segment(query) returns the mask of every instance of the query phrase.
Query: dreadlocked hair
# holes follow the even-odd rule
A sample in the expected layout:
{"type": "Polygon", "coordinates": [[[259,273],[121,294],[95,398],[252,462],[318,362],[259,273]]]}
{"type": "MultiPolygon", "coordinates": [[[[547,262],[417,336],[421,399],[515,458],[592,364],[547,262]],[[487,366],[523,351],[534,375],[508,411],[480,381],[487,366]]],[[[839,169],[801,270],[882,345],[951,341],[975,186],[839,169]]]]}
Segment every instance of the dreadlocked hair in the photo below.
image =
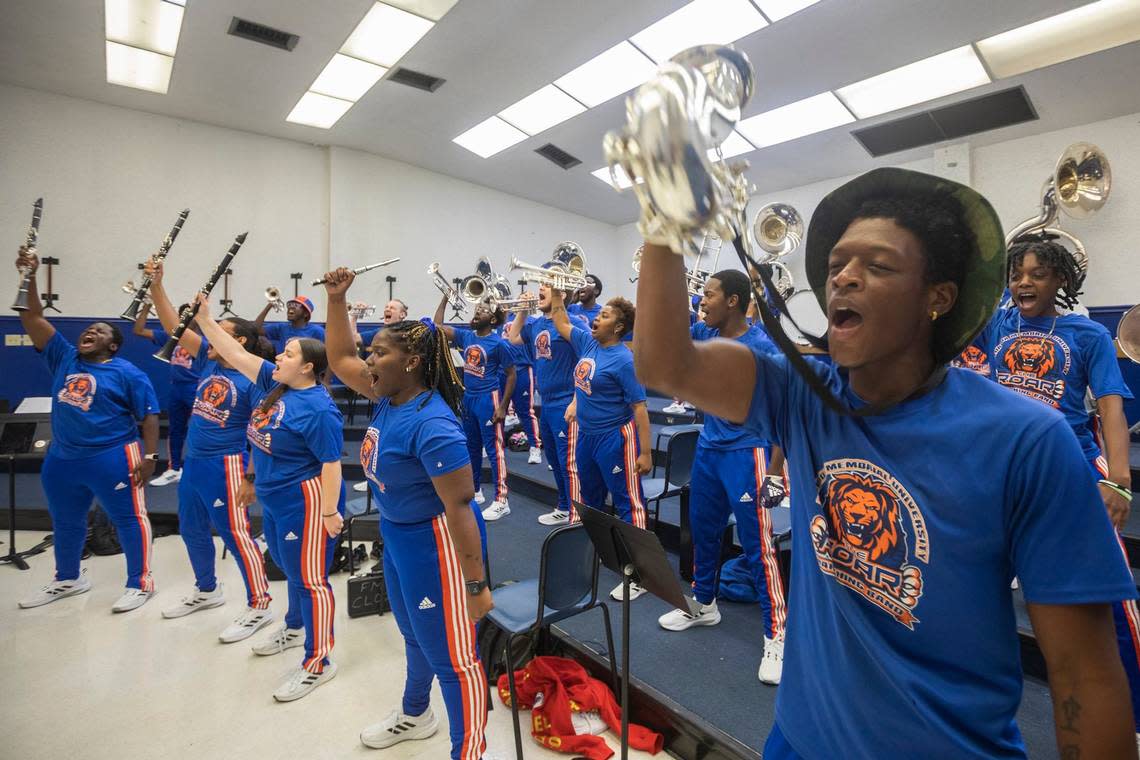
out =
{"type": "Polygon", "coordinates": [[[1059,243],[1055,242],[1055,236],[1042,235],[1020,237],[1009,247],[1008,256],[1007,283],[1013,274],[1021,265],[1026,255],[1032,253],[1040,264],[1051,268],[1062,282],[1055,299],[1056,304],[1071,310],[1078,302],[1084,278],[1077,267],[1076,260],[1072,253],[1059,243]]]}
{"type": "MultiPolygon", "coordinates": [[[[453,363],[446,335],[432,323],[415,320],[406,320],[387,327],[384,333],[394,340],[398,340],[406,353],[420,357],[423,368],[424,383],[432,395],[437,392],[458,418],[462,416],[461,408],[464,391],[464,387],[453,363]]],[[[431,398],[430,394],[418,407],[422,409],[431,398]]]]}

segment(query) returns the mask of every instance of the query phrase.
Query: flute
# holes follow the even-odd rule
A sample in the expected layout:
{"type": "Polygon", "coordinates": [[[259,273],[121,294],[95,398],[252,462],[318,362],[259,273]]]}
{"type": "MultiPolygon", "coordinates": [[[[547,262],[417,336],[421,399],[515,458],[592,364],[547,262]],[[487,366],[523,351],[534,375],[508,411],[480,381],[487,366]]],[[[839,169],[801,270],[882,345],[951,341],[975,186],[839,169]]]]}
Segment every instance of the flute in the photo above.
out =
{"type": "MultiPolygon", "coordinates": [[[[132,301],[120,316],[125,320],[134,321],[138,316],[140,310],[147,297],[153,279],[148,275],[144,275],[139,286],[134,295],[132,301]]],[[[160,262],[164,261],[190,212],[188,208],[181,212],[170,232],[164,239],[154,257],[160,262]]]]}
{"type": "MultiPolygon", "coordinates": [[[[358,275],[376,268],[389,265],[400,260],[400,257],[394,258],[351,270],[354,275],[358,275]]],[[[312,281],[311,285],[316,286],[324,284],[328,281],[324,278],[312,281]]]]}
{"type": "MultiPolygon", "coordinates": [[[[43,202],[42,196],[34,201],[32,220],[26,236],[25,246],[29,253],[34,253],[38,238],[38,230],[42,216],[43,202]]],[[[27,311],[29,307],[28,294],[33,270],[29,267],[21,269],[21,279],[17,296],[12,306],[13,311],[27,311]]]]}
{"type": "MultiPolygon", "coordinates": [[[[183,314],[181,321],[170,335],[165,345],[152,356],[162,361],[169,363],[175,349],[180,339],[199,310],[199,305],[196,300],[183,314]]],[[[244,232],[237,236],[229,250],[204,286],[200,289],[199,293],[208,296],[217,283],[223,276],[244,242],[248,233],[244,232]]]]}

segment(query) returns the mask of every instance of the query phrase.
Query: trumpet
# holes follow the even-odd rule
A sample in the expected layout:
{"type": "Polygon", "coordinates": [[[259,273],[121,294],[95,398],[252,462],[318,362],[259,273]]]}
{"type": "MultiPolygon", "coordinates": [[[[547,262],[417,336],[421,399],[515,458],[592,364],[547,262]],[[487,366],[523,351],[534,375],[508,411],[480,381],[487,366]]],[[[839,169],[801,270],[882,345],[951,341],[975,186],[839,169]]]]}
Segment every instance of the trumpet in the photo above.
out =
{"type": "MultiPolygon", "coordinates": [[[[29,291],[33,270],[29,267],[21,267],[19,270],[21,277],[17,296],[12,306],[14,311],[27,311],[29,307],[29,291]]],[[[26,235],[25,246],[30,254],[34,255],[38,238],[38,230],[42,216],[43,202],[42,196],[34,201],[32,220],[26,235]]]]}
{"type": "MultiPolygon", "coordinates": [[[[131,302],[120,316],[126,320],[132,321],[136,319],[142,304],[148,302],[152,278],[149,274],[144,274],[131,302]]],[[[181,212],[169,233],[163,240],[153,258],[158,262],[163,262],[167,256],[190,212],[188,208],[181,212]]]]}
{"type": "Polygon", "coordinates": [[[586,258],[581,246],[571,241],[564,241],[556,246],[552,259],[541,266],[537,266],[520,261],[517,257],[511,257],[509,269],[521,271],[525,280],[545,284],[554,289],[561,290],[579,290],[587,285],[586,272],[586,258]]]}
{"type": "Polygon", "coordinates": [[[464,307],[464,301],[456,290],[439,272],[439,262],[434,262],[427,267],[427,272],[432,278],[433,284],[446,296],[449,303],[454,310],[458,311],[462,311],[464,307]]]}
{"type": "MultiPolygon", "coordinates": [[[[769,255],[770,259],[781,258],[793,252],[801,243],[804,233],[804,225],[803,218],[795,208],[787,204],[777,202],[765,205],[758,212],[753,224],[753,233],[758,246],[769,255]]],[[[787,268],[783,267],[786,273],[787,268]]]]}
{"type": "Polygon", "coordinates": [[[348,311],[350,316],[358,320],[375,314],[377,307],[374,305],[369,305],[363,302],[358,301],[350,305],[348,311]]]}
{"type": "Polygon", "coordinates": [[[265,289],[264,294],[265,298],[269,303],[273,311],[278,312],[285,308],[285,303],[281,297],[279,288],[270,286],[270,287],[265,289]]]}

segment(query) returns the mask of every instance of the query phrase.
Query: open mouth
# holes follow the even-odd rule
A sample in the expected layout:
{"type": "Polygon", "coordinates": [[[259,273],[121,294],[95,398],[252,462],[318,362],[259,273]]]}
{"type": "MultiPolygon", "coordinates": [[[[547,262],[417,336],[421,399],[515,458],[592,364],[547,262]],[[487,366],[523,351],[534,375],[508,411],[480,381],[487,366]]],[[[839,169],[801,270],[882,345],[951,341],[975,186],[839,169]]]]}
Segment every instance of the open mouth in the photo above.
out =
{"type": "Polygon", "coordinates": [[[97,340],[94,335],[84,333],[80,338],[79,343],[80,347],[88,348],[94,346],[97,340]]]}
{"type": "Polygon", "coordinates": [[[1025,291],[1026,292],[1021,292],[1016,295],[1016,302],[1019,307],[1026,308],[1032,308],[1038,301],[1037,293],[1025,291]]]}
{"type": "Polygon", "coordinates": [[[834,310],[831,320],[831,326],[834,330],[845,331],[856,329],[863,323],[863,316],[853,309],[846,307],[841,307],[834,310]]]}
{"type": "Polygon", "coordinates": [[[370,379],[370,384],[371,388],[375,389],[379,381],[379,376],[377,373],[369,371],[370,379]]]}

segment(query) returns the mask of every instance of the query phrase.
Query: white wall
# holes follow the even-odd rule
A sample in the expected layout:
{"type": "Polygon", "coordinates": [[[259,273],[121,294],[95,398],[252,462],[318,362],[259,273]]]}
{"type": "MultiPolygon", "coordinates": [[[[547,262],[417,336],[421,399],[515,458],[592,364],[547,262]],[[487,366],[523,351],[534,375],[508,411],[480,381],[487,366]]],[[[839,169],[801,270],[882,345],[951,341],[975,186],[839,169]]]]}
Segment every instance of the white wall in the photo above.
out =
{"type": "MultiPolygon", "coordinates": [[[[271,283],[292,294],[291,271],[304,272],[302,292],[313,296],[323,322],[323,289],[307,285],[332,265],[358,266],[398,255],[400,263],[362,276],[352,295],[382,306],[389,292],[384,275],[396,275],[395,295],[407,301],[416,316],[433,312],[438,296],[425,271],[436,260],[448,278],[470,275],[477,257],[487,255],[504,275],[511,254],[535,264],[543,263],[560,240],[574,240],[584,247],[591,268],[608,281],[618,265],[613,249],[616,227],[368,153],[320,147],[124,109],[0,84],[0,240],[8,241],[8,254],[0,257],[11,261],[26,231],[34,198],[43,195],[45,207],[40,237],[40,255],[60,257],[54,281],[65,316],[104,316],[120,312],[130,298],[118,289],[126,279],[139,277],[135,265],[154,251],[183,207],[192,212],[167,261],[168,288],[174,298],[200,288],[238,232],[249,230],[248,240],[234,263],[231,292],[237,313],[250,317],[264,305],[262,290],[271,283]]],[[[15,269],[9,279],[14,296],[15,269]]]]}

